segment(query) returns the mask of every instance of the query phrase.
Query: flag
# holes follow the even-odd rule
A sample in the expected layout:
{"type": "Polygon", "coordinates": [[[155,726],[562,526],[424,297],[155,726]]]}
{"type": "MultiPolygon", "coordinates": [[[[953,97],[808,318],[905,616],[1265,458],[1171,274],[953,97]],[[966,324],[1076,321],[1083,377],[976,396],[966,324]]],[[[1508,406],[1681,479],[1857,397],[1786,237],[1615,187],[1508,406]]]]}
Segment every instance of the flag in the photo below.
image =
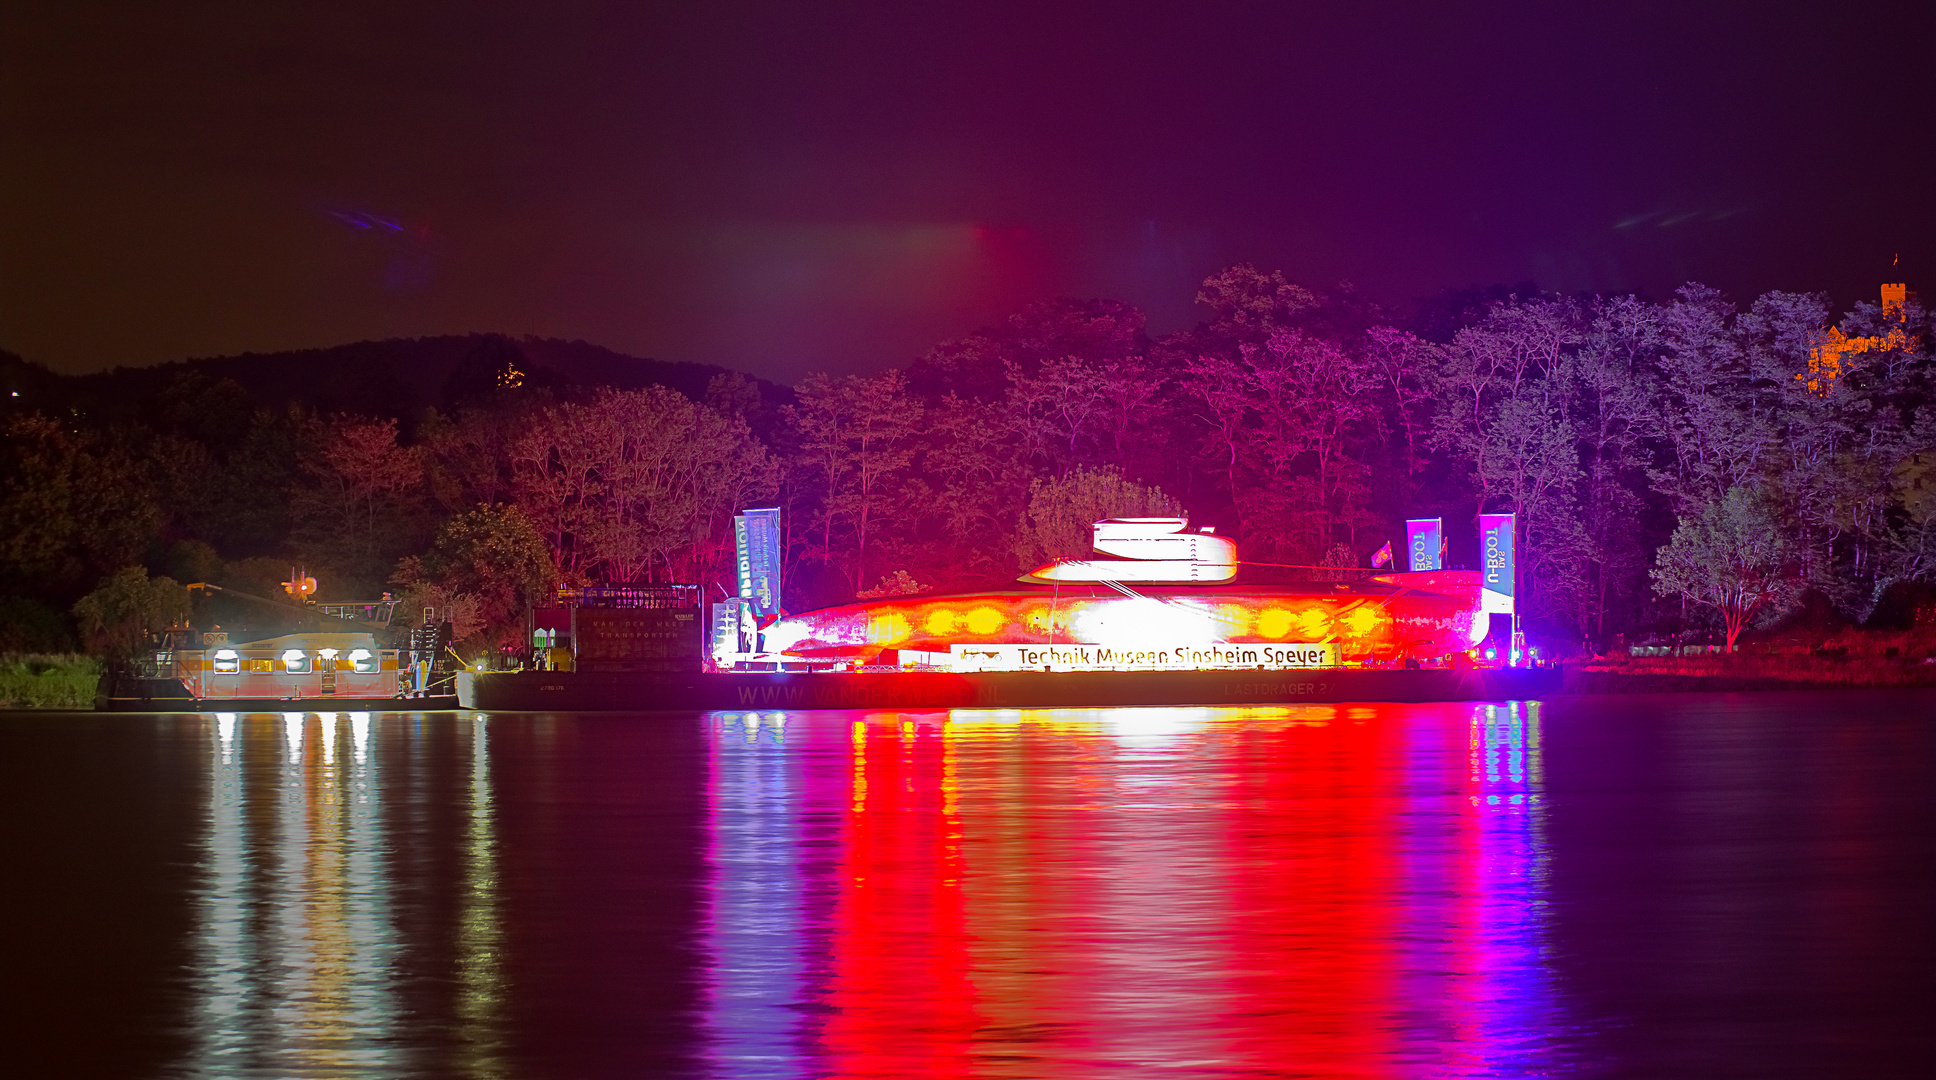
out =
{"type": "Polygon", "coordinates": [[[1394,556],[1391,542],[1389,540],[1372,556],[1372,564],[1373,568],[1382,567],[1392,562],[1394,556]]]}
{"type": "Polygon", "coordinates": [[[1431,571],[1443,568],[1444,541],[1442,518],[1428,519],[1407,519],[1406,524],[1410,571],[1431,571]]]}

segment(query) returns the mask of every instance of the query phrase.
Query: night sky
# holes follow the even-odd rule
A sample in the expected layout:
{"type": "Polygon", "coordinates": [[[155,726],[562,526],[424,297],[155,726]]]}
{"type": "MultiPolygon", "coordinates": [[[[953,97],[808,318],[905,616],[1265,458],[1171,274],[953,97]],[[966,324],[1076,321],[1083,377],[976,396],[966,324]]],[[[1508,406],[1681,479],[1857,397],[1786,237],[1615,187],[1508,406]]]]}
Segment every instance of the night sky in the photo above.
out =
{"type": "Polygon", "coordinates": [[[1109,296],[1143,305],[1156,333],[1186,328],[1207,314],[1191,302],[1203,275],[1244,260],[1317,287],[1345,280],[1394,309],[1445,287],[1530,281],[1547,290],[1640,291],[1658,298],[1697,278],[1744,302],[1765,289],[1826,290],[1844,307],[1892,278],[1931,291],[1936,244],[1931,111],[1936,4],[1391,4],[501,3],[93,3],[8,0],[0,13],[0,346],[63,371],[399,336],[490,331],[583,339],[631,354],[723,364],[789,382],[808,370],[874,371],[1050,295],[1109,296]]]}

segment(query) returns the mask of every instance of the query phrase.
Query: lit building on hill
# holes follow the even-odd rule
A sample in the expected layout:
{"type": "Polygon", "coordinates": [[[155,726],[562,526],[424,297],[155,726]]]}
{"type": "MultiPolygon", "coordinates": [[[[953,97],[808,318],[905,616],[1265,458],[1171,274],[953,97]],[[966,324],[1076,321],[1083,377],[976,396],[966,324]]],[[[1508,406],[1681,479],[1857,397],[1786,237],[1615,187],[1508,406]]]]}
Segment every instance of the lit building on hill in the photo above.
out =
{"type": "Polygon", "coordinates": [[[1809,393],[1825,396],[1845,369],[1844,358],[1856,354],[1908,349],[1911,344],[1907,331],[1907,302],[1915,298],[1905,283],[1886,283],[1880,286],[1881,305],[1885,316],[1894,320],[1895,325],[1884,335],[1851,337],[1836,327],[1829,328],[1824,341],[1810,351],[1808,375],[1796,374],[1797,381],[1806,378],[1809,393]]]}

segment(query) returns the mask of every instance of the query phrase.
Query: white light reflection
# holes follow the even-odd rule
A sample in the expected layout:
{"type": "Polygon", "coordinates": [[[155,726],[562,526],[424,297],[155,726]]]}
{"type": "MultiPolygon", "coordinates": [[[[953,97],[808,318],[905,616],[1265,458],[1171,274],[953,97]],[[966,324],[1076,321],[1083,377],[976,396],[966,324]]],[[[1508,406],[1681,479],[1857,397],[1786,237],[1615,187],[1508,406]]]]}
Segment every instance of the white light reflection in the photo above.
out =
{"type": "Polygon", "coordinates": [[[321,728],[323,763],[326,768],[332,768],[336,765],[335,749],[337,729],[341,714],[321,714],[321,728]]]}
{"type": "MultiPolygon", "coordinates": [[[[366,787],[370,769],[359,749],[354,764],[335,752],[343,714],[282,713],[259,716],[252,747],[250,718],[218,713],[214,727],[217,746],[202,864],[206,869],[197,901],[202,959],[196,966],[199,1002],[190,1021],[197,1048],[185,1075],[397,1075],[393,956],[396,951],[381,824],[365,799],[351,798],[351,791],[366,787]],[[315,749],[305,753],[306,725],[313,720],[321,725],[315,749]]],[[[351,718],[353,740],[368,726],[365,715],[351,718]]]]}
{"type": "Polygon", "coordinates": [[[212,1061],[235,1061],[244,1051],[247,1037],[241,1029],[252,987],[244,940],[248,910],[245,888],[246,877],[240,759],[236,713],[220,713],[216,720],[217,754],[211,782],[203,865],[206,869],[200,907],[202,960],[199,966],[201,1007],[193,1020],[205,1057],[212,1061]]]}
{"type": "Polygon", "coordinates": [[[1201,735],[1210,719],[1208,712],[1202,709],[1172,708],[1121,708],[1108,710],[1105,717],[1118,744],[1126,749],[1151,750],[1165,749],[1182,737],[1201,735]]]}
{"type": "Polygon", "coordinates": [[[366,763],[366,750],[369,738],[370,714],[365,712],[350,713],[353,755],[354,763],[360,767],[366,763]]]}
{"type": "Polygon", "coordinates": [[[1149,596],[1088,605],[1077,614],[1071,628],[1075,641],[1127,648],[1156,648],[1180,645],[1206,645],[1224,640],[1218,624],[1210,614],[1185,601],[1164,601],[1149,596]]]}
{"type": "Polygon", "coordinates": [[[475,715],[469,725],[471,766],[465,883],[458,918],[457,941],[459,992],[456,1006],[463,1073],[477,1078],[510,1075],[502,1059],[502,1014],[505,990],[502,975],[503,933],[500,908],[494,798],[491,784],[487,718],[475,715]]]}
{"type": "Polygon", "coordinates": [[[303,722],[306,714],[301,712],[286,712],[281,714],[288,750],[287,763],[294,765],[298,763],[301,756],[303,733],[303,722]]]}

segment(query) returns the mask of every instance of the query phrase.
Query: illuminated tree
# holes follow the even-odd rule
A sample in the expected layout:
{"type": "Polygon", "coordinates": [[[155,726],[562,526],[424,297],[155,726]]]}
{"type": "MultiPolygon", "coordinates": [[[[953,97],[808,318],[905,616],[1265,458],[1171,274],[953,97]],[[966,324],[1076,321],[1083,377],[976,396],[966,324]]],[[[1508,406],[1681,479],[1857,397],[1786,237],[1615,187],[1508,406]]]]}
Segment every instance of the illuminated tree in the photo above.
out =
{"type": "Polygon", "coordinates": [[[1515,512],[1523,541],[1520,555],[1521,581],[1528,586],[1520,601],[1550,612],[1583,589],[1588,545],[1576,503],[1581,473],[1573,375],[1583,334],[1581,310],[1571,302],[1538,300],[1495,305],[1483,320],[1458,332],[1430,380],[1441,404],[1434,417],[1434,444],[1466,467],[1474,513],[1515,512]]]}
{"type": "Polygon", "coordinates": [[[591,403],[554,405],[536,411],[506,447],[509,495],[546,541],[565,579],[623,582],[692,578],[722,571],[722,552],[730,547],[730,519],[735,509],[774,490],[771,458],[745,426],[660,385],[636,391],[603,390],[591,403]]]}
{"type": "Polygon", "coordinates": [[[1785,532],[1777,510],[1763,494],[1739,485],[1682,520],[1667,545],[1660,549],[1651,575],[1656,593],[1711,607],[1723,618],[1727,651],[1734,652],[1740,633],[1761,613],[1781,609],[1797,595],[1801,582],[1794,566],[1795,548],[1785,532]]]}
{"type": "Polygon", "coordinates": [[[1657,426],[1653,434],[1672,448],[1671,467],[1653,473],[1653,485],[1682,508],[1702,505],[1760,476],[1775,445],[1774,399],[1755,385],[1746,348],[1736,333],[1736,310],[1715,290],[1689,283],[1677,292],[1676,300],[1660,313],[1663,349],[1657,361],[1658,373],[1649,396],[1657,426]]]}
{"type": "Polygon", "coordinates": [[[1372,520],[1364,508],[1366,467],[1356,446],[1367,440],[1378,414],[1377,377],[1364,363],[1332,342],[1291,329],[1277,328],[1260,344],[1242,344],[1234,356],[1201,354],[1189,362],[1187,388],[1203,408],[1209,426],[1205,441],[1222,470],[1243,523],[1245,542],[1258,552],[1273,551],[1314,562],[1330,550],[1337,529],[1354,530],[1372,520]]]}
{"type": "Polygon", "coordinates": [[[1026,451],[1005,404],[948,395],[929,408],[913,440],[917,454],[899,483],[897,507],[890,528],[877,528],[870,564],[883,568],[902,568],[919,573],[920,580],[945,589],[1012,578],[1013,534],[1025,503],[1031,472],[1026,451]]]}
{"type": "Polygon", "coordinates": [[[1631,297],[1617,297],[1596,305],[1582,344],[1565,368],[1582,471],[1577,500],[1583,558],[1547,578],[1558,586],[1555,604],[1569,611],[1576,627],[1588,638],[1604,639],[1607,614],[1617,598],[1640,590],[1650,558],[1641,523],[1648,437],[1654,428],[1654,412],[1648,394],[1648,374],[1664,346],[1659,307],[1631,297]]]}
{"type": "Polygon", "coordinates": [[[1183,513],[1177,501],[1162,490],[1128,481],[1113,469],[1090,470],[1078,468],[1058,478],[1038,478],[1029,485],[1028,503],[1018,530],[1016,552],[1019,569],[1030,570],[1058,557],[1087,557],[1092,551],[1094,522],[1113,517],[1179,517],[1183,513]]]}
{"type": "Polygon", "coordinates": [[[836,381],[823,374],[810,375],[795,388],[800,403],[785,410],[799,438],[800,462],[820,496],[811,528],[821,535],[813,557],[852,566],[847,579],[857,585],[865,582],[870,535],[877,518],[899,505],[899,484],[918,450],[914,437],[922,417],[922,406],[908,391],[904,376],[896,369],[872,378],[849,376],[836,381]]]}
{"type": "Polygon", "coordinates": [[[506,446],[532,409],[499,409],[469,405],[460,407],[454,416],[429,409],[418,426],[417,439],[424,449],[427,478],[432,497],[447,510],[455,511],[478,504],[493,505],[508,496],[506,446]]]}
{"type": "Polygon", "coordinates": [[[1424,462],[1423,451],[1429,418],[1427,410],[1432,397],[1426,381],[1440,363],[1438,347],[1404,331],[1380,326],[1368,331],[1364,358],[1370,376],[1377,381],[1382,404],[1388,412],[1387,426],[1403,436],[1404,449],[1399,466],[1409,490],[1424,462]]]}

